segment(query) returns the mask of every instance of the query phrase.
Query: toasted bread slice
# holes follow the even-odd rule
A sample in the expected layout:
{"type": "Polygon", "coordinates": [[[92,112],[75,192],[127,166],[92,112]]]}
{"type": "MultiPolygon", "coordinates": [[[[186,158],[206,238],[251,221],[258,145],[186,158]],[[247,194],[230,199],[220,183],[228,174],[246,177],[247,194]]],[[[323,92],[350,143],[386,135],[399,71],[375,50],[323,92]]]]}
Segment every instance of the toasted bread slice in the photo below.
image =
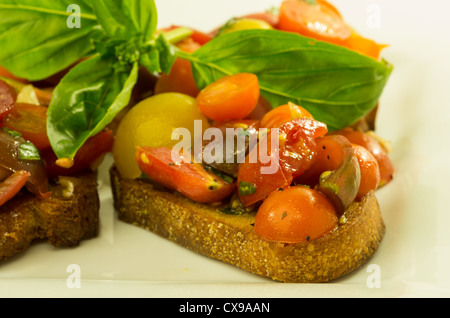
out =
{"type": "Polygon", "coordinates": [[[51,244],[57,247],[75,247],[83,240],[95,237],[98,233],[99,221],[99,196],[97,190],[97,174],[88,172],[76,177],[60,177],[58,182],[50,183],[51,199],[43,200],[38,198],[26,191],[22,192],[4,205],[0,207],[0,261],[6,260],[12,256],[26,250],[33,241],[46,239],[51,244]]]}
{"type": "Polygon", "coordinates": [[[254,214],[230,215],[220,212],[218,208],[194,202],[176,193],[159,189],[146,180],[127,180],[122,178],[114,167],[110,171],[114,201],[120,220],[146,229],[196,252],[241,268],[252,273],[270,278],[277,281],[292,283],[313,283],[330,281],[346,274],[358,268],[377,250],[385,232],[385,227],[376,198],[372,192],[364,198],[361,203],[354,202],[345,213],[345,221],[333,232],[314,241],[296,244],[285,244],[263,240],[253,231],[254,214]]]}

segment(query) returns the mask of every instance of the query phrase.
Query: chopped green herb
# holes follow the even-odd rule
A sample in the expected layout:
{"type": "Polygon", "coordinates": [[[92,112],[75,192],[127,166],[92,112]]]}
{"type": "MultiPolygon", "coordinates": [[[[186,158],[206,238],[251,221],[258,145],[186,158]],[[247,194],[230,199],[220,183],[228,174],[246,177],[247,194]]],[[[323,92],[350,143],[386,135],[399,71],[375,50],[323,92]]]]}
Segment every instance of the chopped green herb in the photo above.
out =
{"type": "Polygon", "coordinates": [[[256,185],[252,184],[252,183],[241,181],[239,184],[239,194],[242,196],[246,196],[251,195],[255,193],[257,189],[256,185]]]}
{"type": "Polygon", "coordinates": [[[1,128],[10,135],[14,137],[22,137],[22,134],[21,133],[10,129],[6,127],[1,128]]]}
{"type": "Polygon", "coordinates": [[[275,6],[272,6],[272,7],[266,10],[266,12],[274,15],[277,16],[279,15],[279,7],[275,6]]]}
{"type": "Polygon", "coordinates": [[[239,20],[237,19],[233,17],[234,18],[229,19],[219,30],[216,36],[220,36],[221,35],[225,32],[229,30],[233,25],[234,24],[239,20]]]}
{"type": "Polygon", "coordinates": [[[217,189],[219,187],[216,185],[212,185],[207,188],[212,191],[217,189]]]}
{"type": "Polygon", "coordinates": [[[227,214],[234,215],[240,215],[255,212],[255,206],[245,207],[244,207],[236,193],[231,198],[227,206],[221,210],[220,211],[227,214]]]}
{"type": "Polygon", "coordinates": [[[205,164],[204,168],[206,171],[214,174],[220,178],[224,181],[229,184],[231,184],[234,182],[234,178],[231,176],[214,168],[210,166],[206,166],[205,164]]]}
{"type": "Polygon", "coordinates": [[[38,150],[34,144],[28,141],[20,145],[18,150],[19,154],[19,159],[24,160],[39,160],[41,159],[40,154],[38,150]]]}

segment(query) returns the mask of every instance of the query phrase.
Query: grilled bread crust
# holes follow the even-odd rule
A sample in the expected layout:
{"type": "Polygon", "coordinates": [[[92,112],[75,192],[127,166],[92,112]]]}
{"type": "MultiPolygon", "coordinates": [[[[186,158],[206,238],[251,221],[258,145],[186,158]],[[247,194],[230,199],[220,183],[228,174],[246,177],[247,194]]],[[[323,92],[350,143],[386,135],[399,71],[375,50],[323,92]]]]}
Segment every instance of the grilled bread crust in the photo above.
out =
{"type": "Polygon", "coordinates": [[[353,203],[345,213],[341,223],[332,233],[313,241],[295,244],[287,244],[265,241],[254,232],[253,226],[255,214],[231,215],[220,212],[219,208],[194,202],[176,193],[159,189],[146,180],[128,180],[121,178],[116,168],[112,167],[110,172],[114,203],[121,221],[146,229],[200,254],[228,263],[255,274],[286,283],[316,283],[330,281],[353,271],[366,262],[377,250],[385,232],[385,227],[376,197],[373,193],[368,194],[362,201],[353,203]]]}
{"type": "Polygon", "coordinates": [[[98,235],[99,221],[99,196],[97,190],[97,174],[92,172],[87,172],[76,177],[60,177],[58,181],[52,182],[49,187],[52,194],[51,199],[43,200],[38,198],[26,191],[22,192],[4,205],[0,207],[0,262],[28,249],[32,242],[39,240],[46,240],[55,247],[74,247],[79,245],[82,240],[93,238],[98,235]]]}

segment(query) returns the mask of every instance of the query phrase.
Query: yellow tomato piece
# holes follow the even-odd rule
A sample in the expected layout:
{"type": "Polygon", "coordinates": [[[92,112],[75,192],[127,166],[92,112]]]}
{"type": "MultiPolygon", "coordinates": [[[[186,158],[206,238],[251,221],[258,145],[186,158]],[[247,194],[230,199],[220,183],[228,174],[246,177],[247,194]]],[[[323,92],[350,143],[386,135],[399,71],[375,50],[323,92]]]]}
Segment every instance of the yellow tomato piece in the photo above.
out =
{"type": "Polygon", "coordinates": [[[146,147],[173,147],[181,141],[179,140],[172,140],[172,134],[175,129],[180,128],[184,128],[188,129],[191,135],[193,146],[195,120],[200,120],[202,123],[202,134],[209,126],[209,122],[201,113],[194,98],[180,93],[166,93],[153,96],[141,102],[130,110],[125,116],[119,125],[115,138],[113,153],[115,164],[118,170],[123,177],[129,179],[135,179],[141,176],[141,172],[136,161],[136,154],[137,146],[146,147]]]}
{"type": "Polygon", "coordinates": [[[241,30],[258,29],[273,29],[273,27],[267,22],[263,20],[251,18],[243,18],[234,21],[225,26],[222,32],[224,33],[228,33],[241,30]]]}

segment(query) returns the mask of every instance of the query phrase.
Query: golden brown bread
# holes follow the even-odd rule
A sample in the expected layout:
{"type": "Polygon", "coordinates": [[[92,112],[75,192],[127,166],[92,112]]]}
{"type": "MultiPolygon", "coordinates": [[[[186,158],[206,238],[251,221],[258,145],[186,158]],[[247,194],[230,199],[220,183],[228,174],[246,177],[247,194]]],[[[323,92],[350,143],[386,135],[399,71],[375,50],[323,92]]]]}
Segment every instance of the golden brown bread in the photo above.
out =
{"type": "Polygon", "coordinates": [[[97,190],[97,174],[89,172],[76,177],[62,177],[56,182],[50,184],[50,190],[53,195],[49,200],[41,200],[28,192],[24,191],[8,202],[0,208],[0,261],[6,260],[12,256],[26,250],[33,241],[47,239],[49,243],[57,247],[75,247],[83,240],[95,237],[98,233],[99,219],[99,198],[97,190]]]}
{"type": "Polygon", "coordinates": [[[144,228],[196,252],[228,263],[258,275],[264,276],[278,281],[292,283],[313,283],[330,281],[351,272],[363,264],[377,250],[385,232],[385,227],[376,198],[372,192],[364,198],[361,203],[354,203],[345,213],[345,223],[339,225],[338,229],[322,238],[309,242],[297,244],[286,244],[264,241],[253,231],[254,213],[239,216],[226,214],[211,206],[196,203],[178,194],[158,189],[146,180],[128,180],[121,178],[114,166],[110,171],[114,201],[120,220],[144,228]]]}

